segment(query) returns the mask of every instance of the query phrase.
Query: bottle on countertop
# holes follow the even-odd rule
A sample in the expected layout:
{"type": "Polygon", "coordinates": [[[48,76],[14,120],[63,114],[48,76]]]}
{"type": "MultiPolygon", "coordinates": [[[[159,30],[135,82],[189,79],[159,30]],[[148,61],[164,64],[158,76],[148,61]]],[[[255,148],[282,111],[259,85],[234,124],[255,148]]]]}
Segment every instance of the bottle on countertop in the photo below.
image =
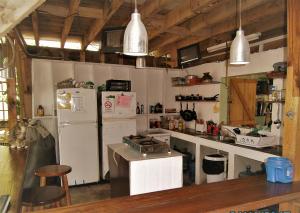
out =
{"type": "Polygon", "coordinates": [[[169,122],[169,130],[174,130],[175,128],[175,124],[173,118],[171,118],[171,120],[169,122]]]}
{"type": "Polygon", "coordinates": [[[141,113],[139,105],[139,102],[137,102],[136,113],[136,114],[140,114],[141,113]]]}
{"type": "Polygon", "coordinates": [[[142,103],[141,106],[140,113],[143,114],[144,114],[144,105],[142,103]]]}
{"type": "Polygon", "coordinates": [[[178,122],[178,129],[179,131],[183,131],[185,128],[185,124],[184,120],[180,118],[178,122]]]}

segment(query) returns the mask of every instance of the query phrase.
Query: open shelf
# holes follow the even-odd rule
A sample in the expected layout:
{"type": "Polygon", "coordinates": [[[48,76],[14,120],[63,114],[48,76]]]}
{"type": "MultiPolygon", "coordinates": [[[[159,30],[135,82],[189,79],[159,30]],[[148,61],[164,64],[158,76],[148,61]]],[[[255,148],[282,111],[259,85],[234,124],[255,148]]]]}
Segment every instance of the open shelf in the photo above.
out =
{"type": "Polygon", "coordinates": [[[149,113],[141,114],[137,114],[138,117],[143,116],[160,116],[175,115],[179,115],[179,112],[175,112],[177,113],[149,113]]]}
{"type": "Polygon", "coordinates": [[[257,102],[264,103],[285,103],[285,100],[279,100],[275,101],[277,100],[273,101],[261,100],[257,100],[257,102]]]}
{"type": "Polygon", "coordinates": [[[175,101],[178,102],[191,102],[195,103],[202,102],[221,102],[218,100],[184,100],[180,101],[175,101]]]}
{"type": "Polygon", "coordinates": [[[189,85],[173,85],[173,87],[188,87],[192,86],[205,85],[215,84],[219,84],[222,82],[217,81],[213,81],[211,82],[202,82],[197,84],[189,85]]]}

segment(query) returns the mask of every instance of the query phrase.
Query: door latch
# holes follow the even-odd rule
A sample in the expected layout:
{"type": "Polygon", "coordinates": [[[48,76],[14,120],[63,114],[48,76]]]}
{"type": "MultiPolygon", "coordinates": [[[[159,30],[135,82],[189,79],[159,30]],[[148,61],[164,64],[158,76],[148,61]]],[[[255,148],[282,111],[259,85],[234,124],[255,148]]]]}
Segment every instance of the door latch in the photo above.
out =
{"type": "Polygon", "coordinates": [[[293,120],[295,115],[295,112],[291,111],[288,111],[286,114],[287,117],[291,120],[293,120]]]}

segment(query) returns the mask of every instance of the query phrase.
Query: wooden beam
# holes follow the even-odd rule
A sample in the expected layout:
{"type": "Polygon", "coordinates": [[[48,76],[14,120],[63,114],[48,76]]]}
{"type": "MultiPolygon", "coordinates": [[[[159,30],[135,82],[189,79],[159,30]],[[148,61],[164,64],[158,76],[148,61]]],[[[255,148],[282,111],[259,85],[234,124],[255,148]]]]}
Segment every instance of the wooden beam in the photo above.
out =
{"type": "Polygon", "coordinates": [[[300,51],[295,49],[295,45],[299,45],[300,35],[299,28],[300,30],[300,25],[298,19],[297,14],[300,9],[300,2],[297,0],[289,0],[288,3],[288,66],[286,90],[285,117],[284,115],[283,155],[293,161],[295,167],[294,176],[294,180],[300,180],[300,145],[299,141],[300,135],[300,102],[299,91],[298,93],[299,88],[296,81],[299,67],[300,51]]]}
{"type": "Polygon", "coordinates": [[[69,8],[68,15],[65,20],[64,22],[64,26],[62,31],[61,40],[61,48],[64,48],[65,43],[69,33],[71,29],[74,18],[74,15],[78,9],[79,8],[80,0],[71,0],[70,3],[69,8]]]}
{"type": "Polygon", "coordinates": [[[178,6],[167,14],[165,17],[164,26],[159,29],[154,30],[149,32],[149,38],[150,40],[164,32],[168,29],[181,23],[195,16],[199,13],[201,13],[210,9],[211,7],[219,4],[224,3],[224,0],[189,0],[178,6]]]}
{"type": "MultiPolygon", "coordinates": [[[[243,28],[246,34],[254,33],[273,29],[282,26],[286,24],[286,17],[285,11],[286,7],[285,4],[280,6],[273,2],[273,4],[268,3],[257,7],[259,8],[254,8],[246,12],[243,18],[243,28]],[[255,32],[252,30],[258,30],[255,32]]],[[[186,39],[176,40],[176,39],[166,38],[163,40],[155,41],[154,45],[160,49],[161,54],[163,54],[170,49],[174,48],[174,44],[177,49],[197,43],[202,41],[215,35],[221,34],[222,33],[231,31],[236,29],[236,23],[234,19],[229,18],[210,27],[208,32],[203,31],[203,34],[197,37],[193,37],[186,39]],[[158,47],[158,42],[162,42],[163,44],[170,43],[167,45],[158,47]]],[[[153,49],[156,47],[151,46],[153,49]]]]}
{"type": "MultiPolygon", "coordinates": [[[[55,16],[62,17],[66,18],[68,15],[69,8],[57,5],[53,5],[45,3],[40,8],[39,6],[38,11],[55,16]]],[[[88,18],[102,18],[103,16],[103,11],[102,9],[86,7],[79,7],[78,10],[78,14],[77,12],[76,16],[88,18]]]]}
{"type": "Polygon", "coordinates": [[[86,51],[82,50],[80,52],[80,62],[85,62],[86,60],[86,51]]]}
{"type": "MultiPolygon", "coordinates": [[[[151,0],[149,1],[145,1],[141,7],[138,7],[138,10],[141,15],[141,17],[144,22],[148,22],[149,21],[149,17],[155,14],[156,14],[166,6],[169,5],[175,1],[173,0],[151,0]]],[[[129,23],[131,16],[130,18],[130,14],[127,20],[126,18],[126,21],[124,21],[123,26],[125,26],[129,23]]]]}
{"type": "MultiPolygon", "coordinates": [[[[213,33],[209,33],[210,29],[215,25],[220,22],[225,23],[221,20],[228,20],[234,25],[233,28],[236,28],[236,20],[235,16],[236,12],[235,1],[231,1],[227,4],[223,4],[217,7],[212,10],[207,14],[202,14],[196,17],[189,22],[190,29],[186,32],[189,32],[189,35],[195,35],[196,32],[202,32],[202,35],[207,33],[212,34],[213,33]],[[206,17],[210,17],[209,19],[206,17]]],[[[256,18],[256,13],[254,10],[259,9],[259,11],[262,11],[262,14],[257,13],[261,16],[263,16],[265,11],[262,9],[264,9],[268,12],[273,12],[269,10],[282,6],[283,2],[282,0],[275,0],[275,3],[265,0],[259,1],[246,1],[242,9],[243,13],[246,13],[247,17],[251,17],[247,14],[249,9],[254,16],[250,18],[256,18]],[[259,4],[264,2],[268,2],[262,6],[263,5],[259,4]]],[[[150,43],[150,50],[155,50],[165,45],[170,44],[179,40],[181,40],[180,36],[164,36],[150,43]]],[[[243,17],[243,25],[245,23],[244,16],[243,17]]],[[[203,37],[200,35],[201,39],[203,37]]]]}
{"type": "Polygon", "coordinates": [[[84,42],[82,46],[83,51],[94,39],[95,39],[98,34],[103,28],[104,26],[110,19],[114,14],[121,6],[124,2],[124,0],[112,0],[110,4],[106,6],[105,7],[103,10],[103,17],[95,20],[90,27],[87,33],[84,37],[84,42]]]}
{"type": "Polygon", "coordinates": [[[291,0],[292,1],[288,1],[288,31],[289,37],[288,41],[289,49],[288,48],[289,56],[289,65],[293,66],[294,77],[293,77],[296,82],[294,85],[293,90],[293,94],[296,96],[300,96],[300,39],[299,41],[300,35],[300,29],[299,14],[297,13],[297,9],[300,9],[300,3],[299,1],[291,0]]]}
{"type": "MultiPolygon", "coordinates": [[[[193,22],[190,25],[190,35],[196,32],[203,33],[199,37],[199,39],[191,39],[192,42],[190,42],[186,39],[182,39],[178,36],[165,36],[158,39],[150,43],[150,50],[155,50],[165,45],[173,43],[179,41],[181,47],[188,46],[194,43],[199,42],[212,35],[215,35],[212,28],[217,28],[216,24],[221,28],[229,28],[228,25],[229,23],[231,25],[231,29],[236,29],[236,19],[234,18],[235,14],[234,10],[228,9],[227,11],[222,4],[221,6],[212,10],[209,14],[213,18],[205,20],[204,16],[202,19],[204,20],[200,21],[199,16],[195,19],[202,24],[197,24],[193,22]],[[212,15],[214,14],[222,14],[220,15],[212,15]],[[186,45],[183,43],[189,43],[186,45]],[[223,26],[219,26],[222,24],[223,26]]],[[[284,1],[280,0],[276,0],[273,2],[267,1],[267,3],[260,5],[257,3],[260,1],[247,1],[248,3],[244,5],[242,10],[245,14],[243,17],[243,25],[248,24],[253,20],[258,20],[258,17],[262,18],[270,14],[274,14],[277,10],[282,12],[285,8],[284,1]]],[[[232,4],[229,8],[233,7],[232,4]]]]}
{"type": "Polygon", "coordinates": [[[35,11],[34,11],[31,16],[32,20],[32,24],[33,32],[35,41],[37,48],[39,45],[39,38],[40,40],[39,31],[39,24],[38,13],[35,11]]]}
{"type": "Polygon", "coordinates": [[[8,127],[10,131],[16,124],[17,122],[17,108],[16,91],[16,79],[14,78],[10,79],[7,79],[7,92],[8,110],[8,127]]]}

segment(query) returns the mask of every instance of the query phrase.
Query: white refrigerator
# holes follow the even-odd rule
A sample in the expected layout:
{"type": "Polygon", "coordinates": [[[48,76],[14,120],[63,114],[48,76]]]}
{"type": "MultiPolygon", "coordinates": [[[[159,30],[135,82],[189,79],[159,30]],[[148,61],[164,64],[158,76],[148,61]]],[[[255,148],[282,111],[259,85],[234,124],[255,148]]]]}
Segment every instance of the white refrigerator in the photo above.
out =
{"type": "Polygon", "coordinates": [[[106,175],[109,170],[108,156],[108,152],[107,145],[110,144],[122,143],[123,136],[136,135],[136,92],[110,92],[101,92],[100,99],[100,115],[99,122],[100,120],[100,127],[101,165],[101,177],[106,180],[106,175]]]}
{"type": "Polygon", "coordinates": [[[94,89],[73,88],[69,89],[57,89],[57,107],[58,127],[59,149],[59,158],[60,164],[68,165],[72,167],[72,172],[68,174],[69,185],[75,185],[96,182],[100,181],[99,155],[99,149],[97,111],[97,94],[94,89]]]}

